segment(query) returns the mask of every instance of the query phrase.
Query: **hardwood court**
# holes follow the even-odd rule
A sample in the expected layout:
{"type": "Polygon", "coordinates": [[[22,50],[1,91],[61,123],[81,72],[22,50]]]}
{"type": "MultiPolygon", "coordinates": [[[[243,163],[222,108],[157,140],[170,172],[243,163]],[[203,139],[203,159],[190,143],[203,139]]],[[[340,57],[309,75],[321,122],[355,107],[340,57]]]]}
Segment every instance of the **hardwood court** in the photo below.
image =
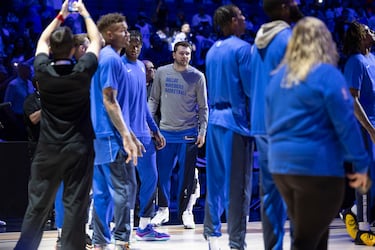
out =
{"type": "MultiPolygon", "coordinates": [[[[171,234],[171,240],[164,242],[145,242],[133,241],[131,250],[209,250],[206,242],[202,236],[202,224],[198,224],[195,230],[187,230],[179,225],[170,225],[159,228],[160,231],[171,234]]],[[[331,228],[328,248],[334,250],[338,249],[341,250],[364,250],[369,248],[365,246],[355,246],[347,234],[344,225],[340,219],[335,219],[332,223],[330,228],[331,228]]],[[[247,238],[248,249],[257,250],[262,250],[263,248],[261,226],[261,222],[249,222],[247,229],[247,238]]],[[[0,250],[10,250],[14,247],[19,236],[19,232],[13,232],[9,233],[0,233],[0,250]]],[[[50,250],[55,249],[55,244],[57,233],[56,231],[45,231],[39,250],[50,250]]],[[[290,249],[289,228],[288,223],[286,226],[286,233],[284,243],[284,249],[290,249]]],[[[228,250],[227,242],[228,238],[226,234],[224,234],[220,241],[222,242],[222,250],[228,250]]],[[[226,229],[226,224],[223,224],[223,233],[226,229]]]]}

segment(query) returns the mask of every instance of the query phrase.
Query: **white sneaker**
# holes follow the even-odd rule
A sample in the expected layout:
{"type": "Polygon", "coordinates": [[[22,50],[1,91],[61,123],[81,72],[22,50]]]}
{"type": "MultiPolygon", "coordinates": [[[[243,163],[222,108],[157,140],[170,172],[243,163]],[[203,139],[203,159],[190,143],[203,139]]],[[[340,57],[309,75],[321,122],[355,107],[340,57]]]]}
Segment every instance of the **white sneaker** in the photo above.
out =
{"type": "Polygon", "coordinates": [[[185,229],[195,229],[195,226],[194,217],[193,213],[188,211],[184,211],[182,217],[183,224],[185,229]]]}
{"type": "Polygon", "coordinates": [[[221,250],[221,248],[219,246],[219,241],[218,243],[219,237],[208,237],[208,240],[209,250],[221,250]]]}
{"type": "Polygon", "coordinates": [[[169,211],[168,207],[159,208],[155,216],[152,218],[151,223],[154,226],[160,226],[164,223],[168,222],[169,220],[169,211]]]}

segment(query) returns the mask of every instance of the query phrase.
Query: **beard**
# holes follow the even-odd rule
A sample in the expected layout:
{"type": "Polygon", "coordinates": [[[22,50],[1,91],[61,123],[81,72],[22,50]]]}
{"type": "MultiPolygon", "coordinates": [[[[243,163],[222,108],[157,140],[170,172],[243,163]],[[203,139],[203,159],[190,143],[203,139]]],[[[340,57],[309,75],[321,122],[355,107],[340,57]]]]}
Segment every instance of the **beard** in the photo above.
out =
{"type": "Polygon", "coordinates": [[[189,64],[189,60],[187,61],[180,60],[176,60],[175,63],[179,66],[187,66],[189,64]]]}

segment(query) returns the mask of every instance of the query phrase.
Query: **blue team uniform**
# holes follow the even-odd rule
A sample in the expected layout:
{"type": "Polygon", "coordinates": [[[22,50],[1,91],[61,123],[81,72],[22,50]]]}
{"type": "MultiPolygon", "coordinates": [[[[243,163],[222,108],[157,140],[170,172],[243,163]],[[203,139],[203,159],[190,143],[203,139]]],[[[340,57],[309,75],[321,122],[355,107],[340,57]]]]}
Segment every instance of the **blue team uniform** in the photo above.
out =
{"type": "Polygon", "coordinates": [[[206,150],[207,166],[207,189],[204,224],[204,234],[206,238],[213,236],[221,236],[221,216],[225,209],[228,223],[229,244],[231,248],[240,249],[246,248],[245,238],[246,232],[246,219],[248,215],[250,202],[253,146],[253,141],[250,135],[250,118],[249,107],[250,85],[249,81],[250,69],[250,44],[235,36],[230,36],[215,42],[208,52],[206,59],[206,73],[208,89],[208,97],[210,109],[207,132],[206,150]]]}
{"type": "MultiPolygon", "coordinates": [[[[345,65],[344,74],[349,88],[355,89],[359,91],[359,101],[372,125],[375,126],[375,57],[373,53],[366,55],[358,53],[349,57],[345,65]]],[[[358,221],[363,222],[369,222],[373,221],[375,200],[375,185],[372,185],[370,191],[367,195],[368,205],[364,205],[363,196],[359,195],[356,196],[357,202],[357,213],[358,221]]],[[[375,162],[374,157],[374,152],[375,148],[368,133],[367,133],[363,127],[363,134],[366,147],[369,155],[370,155],[373,167],[375,162]]],[[[375,178],[375,172],[372,166],[369,170],[369,175],[373,181],[375,178]]]]}
{"type": "Polygon", "coordinates": [[[127,59],[124,55],[122,58],[127,74],[128,80],[126,83],[127,90],[129,94],[129,103],[123,108],[129,111],[129,125],[137,138],[144,146],[146,151],[138,160],[137,169],[141,183],[140,182],[139,198],[140,206],[139,217],[143,217],[152,218],[154,211],[154,207],[153,200],[156,189],[158,177],[156,162],[156,150],[150,132],[157,133],[158,128],[152,117],[147,104],[146,74],[144,64],[139,60],[132,62],[127,59]]]}
{"type": "Polygon", "coordinates": [[[123,109],[123,107],[128,107],[129,98],[126,89],[127,73],[119,55],[115,52],[111,46],[106,46],[100,51],[99,60],[99,67],[92,80],[91,93],[91,111],[92,121],[96,137],[94,141],[95,153],[93,188],[93,195],[94,205],[93,214],[94,228],[93,243],[101,245],[110,243],[112,235],[108,226],[112,219],[112,213],[116,226],[113,232],[114,240],[129,242],[131,231],[130,213],[134,206],[135,200],[136,187],[135,168],[132,163],[126,164],[125,160],[127,156],[122,146],[122,139],[112,123],[104,107],[102,90],[109,87],[117,91],[117,100],[121,108],[125,123],[129,125],[129,113],[127,109],[123,109]]]}
{"type": "Polygon", "coordinates": [[[258,153],[258,160],[260,172],[260,188],[261,210],[263,234],[265,249],[282,249],[284,233],[284,226],[286,219],[286,207],[282,198],[274,183],[270,172],[268,168],[268,144],[265,125],[265,92],[271,77],[271,73],[280,63],[285,53],[287,44],[292,32],[288,24],[282,21],[275,21],[262,26],[257,34],[256,41],[252,48],[251,72],[250,76],[251,82],[251,134],[255,137],[255,141],[258,153]]]}

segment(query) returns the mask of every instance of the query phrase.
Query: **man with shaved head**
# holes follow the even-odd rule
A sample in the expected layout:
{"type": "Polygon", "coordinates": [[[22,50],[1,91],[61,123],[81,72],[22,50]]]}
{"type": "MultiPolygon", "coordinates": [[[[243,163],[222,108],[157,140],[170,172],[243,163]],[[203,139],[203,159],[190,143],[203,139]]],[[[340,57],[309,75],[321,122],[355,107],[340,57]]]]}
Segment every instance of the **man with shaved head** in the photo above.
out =
{"type": "Polygon", "coordinates": [[[152,86],[153,81],[155,77],[155,73],[156,69],[154,65],[151,61],[147,60],[143,60],[142,62],[144,63],[146,71],[146,80],[147,96],[147,100],[148,100],[152,86]]]}

